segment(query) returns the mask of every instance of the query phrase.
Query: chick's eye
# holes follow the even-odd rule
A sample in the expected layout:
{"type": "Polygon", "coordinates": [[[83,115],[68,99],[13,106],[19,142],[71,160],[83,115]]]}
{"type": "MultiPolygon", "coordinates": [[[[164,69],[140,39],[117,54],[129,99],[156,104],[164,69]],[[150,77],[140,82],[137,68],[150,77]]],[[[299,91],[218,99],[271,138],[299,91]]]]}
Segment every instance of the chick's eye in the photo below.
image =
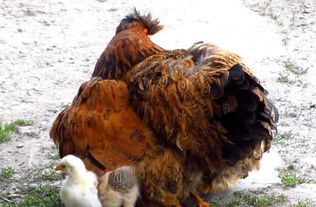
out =
{"type": "Polygon", "coordinates": [[[63,168],[67,167],[65,165],[61,165],[62,169],[63,168]]]}

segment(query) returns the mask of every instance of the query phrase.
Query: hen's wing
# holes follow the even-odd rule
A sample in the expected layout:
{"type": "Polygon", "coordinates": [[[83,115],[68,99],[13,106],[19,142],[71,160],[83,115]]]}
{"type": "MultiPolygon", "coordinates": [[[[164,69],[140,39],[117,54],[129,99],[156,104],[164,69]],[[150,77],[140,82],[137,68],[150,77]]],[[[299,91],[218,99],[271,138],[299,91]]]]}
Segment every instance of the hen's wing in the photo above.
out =
{"type": "Polygon", "coordinates": [[[109,80],[101,80],[98,78],[94,78],[82,84],[78,92],[71,105],[62,111],[55,120],[50,131],[50,136],[58,146],[60,155],[62,157],[69,154],[73,154],[82,158],[88,169],[98,173],[104,170],[113,170],[123,165],[130,165],[136,162],[143,154],[146,148],[146,142],[148,134],[141,121],[138,117],[128,106],[128,90],[126,84],[121,81],[109,80]]]}
{"type": "Polygon", "coordinates": [[[197,43],[187,51],[176,51],[166,52],[149,57],[134,68],[132,72],[132,79],[130,83],[130,99],[134,109],[143,119],[144,123],[152,129],[162,145],[170,147],[175,146],[186,155],[194,159],[203,172],[214,178],[219,170],[229,166],[233,166],[240,160],[255,156],[255,149],[263,145],[264,151],[269,149],[278,116],[277,110],[267,97],[267,93],[260,84],[258,80],[241,61],[240,57],[234,54],[220,49],[212,45],[201,43],[197,43]]]}
{"type": "Polygon", "coordinates": [[[105,79],[124,79],[125,74],[134,66],[146,58],[163,50],[163,49],[154,43],[150,40],[149,35],[153,35],[159,31],[163,28],[159,23],[158,19],[152,19],[150,14],[143,16],[138,13],[135,9],[134,12],[124,18],[121,22],[116,31],[116,35],[115,35],[99,58],[94,70],[92,77],[99,76],[105,79]]]}

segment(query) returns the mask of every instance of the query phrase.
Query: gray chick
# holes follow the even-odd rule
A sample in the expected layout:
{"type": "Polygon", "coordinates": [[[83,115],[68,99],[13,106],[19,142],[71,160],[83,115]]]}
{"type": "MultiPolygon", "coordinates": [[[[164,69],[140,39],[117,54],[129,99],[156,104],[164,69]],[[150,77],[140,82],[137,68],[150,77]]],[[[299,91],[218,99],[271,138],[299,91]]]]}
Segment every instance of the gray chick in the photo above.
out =
{"type": "Polygon", "coordinates": [[[108,172],[101,177],[99,185],[99,198],[101,201],[103,207],[134,207],[137,199],[139,195],[139,187],[135,173],[134,166],[125,166],[120,168],[119,168],[114,171],[108,172]]]}

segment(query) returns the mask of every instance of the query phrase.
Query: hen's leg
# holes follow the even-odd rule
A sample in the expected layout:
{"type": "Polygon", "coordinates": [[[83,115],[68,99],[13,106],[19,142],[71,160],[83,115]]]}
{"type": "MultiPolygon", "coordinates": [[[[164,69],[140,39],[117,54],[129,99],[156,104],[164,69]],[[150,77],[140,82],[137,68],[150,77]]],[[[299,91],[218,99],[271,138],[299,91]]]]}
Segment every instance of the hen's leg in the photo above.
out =
{"type": "Polygon", "coordinates": [[[204,201],[198,194],[199,193],[193,192],[190,193],[195,197],[195,198],[197,202],[198,206],[199,207],[210,207],[210,204],[204,201]]]}
{"type": "Polygon", "coordinates": [[[180,204],[179,200],[176,205],[176,207],[184,207],[180,204]]]}

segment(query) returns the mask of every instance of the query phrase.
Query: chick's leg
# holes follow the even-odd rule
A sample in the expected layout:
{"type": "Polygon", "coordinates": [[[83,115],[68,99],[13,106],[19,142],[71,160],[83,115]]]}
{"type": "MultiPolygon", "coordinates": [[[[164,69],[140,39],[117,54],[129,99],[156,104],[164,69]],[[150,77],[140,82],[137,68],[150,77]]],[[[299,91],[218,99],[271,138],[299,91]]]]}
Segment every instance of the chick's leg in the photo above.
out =
{"type": "Polygon", "coordinates": [[[135,207],[136,199],[135,200],[131,200],[128,202],[125,201],[123,204],[123,207],[135,207]]]}
{"type": "Polygon", "coordinates": [[[124,204],[123,207],[134,207],[136,205],[134,204],[124,204]]]}
{"type": "Polygon", "coordinates": [[[199,207],[210,207],[210,204],[204,201],[198,194],[199,193],[193,192],[190,193],[195,197],[195,198],[197,202],[198,206],[199,207]]]}

